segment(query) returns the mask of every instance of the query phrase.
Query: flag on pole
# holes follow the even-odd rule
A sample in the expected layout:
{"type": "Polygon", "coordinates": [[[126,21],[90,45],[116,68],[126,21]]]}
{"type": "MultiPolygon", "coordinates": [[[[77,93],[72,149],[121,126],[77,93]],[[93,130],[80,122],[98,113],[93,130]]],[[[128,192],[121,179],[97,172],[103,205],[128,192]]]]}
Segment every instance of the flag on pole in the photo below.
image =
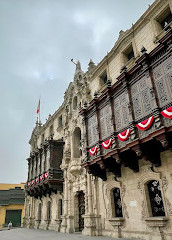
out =
{"type": "Polygon", "coordinates": [[[40,98],[38,104],[38,105],[36,113],[39,114],[40,112],[40,98]]]}

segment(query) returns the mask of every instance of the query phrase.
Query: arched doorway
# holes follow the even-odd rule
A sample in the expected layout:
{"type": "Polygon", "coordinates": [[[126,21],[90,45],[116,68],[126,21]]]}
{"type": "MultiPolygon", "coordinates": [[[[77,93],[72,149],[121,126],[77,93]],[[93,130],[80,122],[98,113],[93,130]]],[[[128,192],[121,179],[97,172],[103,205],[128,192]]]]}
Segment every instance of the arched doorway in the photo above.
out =
{"type": "Polygon", "coordinates": [[[82,191],[78,193],[78,205],[79,221],[79,231],[82,231],[84,228],[84,220],[83,216],[85,213],[85,195],[83,191],[82,191]]]}
{"type": "Polygon", "coordinates": [[[82,156],[81,149],[81,131],[79,127],[76,127],[73,134],[73,158],[80,158],[81,154],[82,156]]]}

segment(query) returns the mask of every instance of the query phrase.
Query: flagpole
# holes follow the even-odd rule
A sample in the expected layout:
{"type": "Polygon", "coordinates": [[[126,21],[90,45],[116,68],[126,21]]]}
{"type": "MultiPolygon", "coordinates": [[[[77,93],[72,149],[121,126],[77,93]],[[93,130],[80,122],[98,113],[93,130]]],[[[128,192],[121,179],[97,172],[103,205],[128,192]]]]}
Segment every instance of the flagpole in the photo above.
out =
{"type": "MultiPolygon", "coordinates": [[[[40,102],[39,102],[39,124],[40,124],[40,102]]],[[[39,100],[40,101],[40,100],[39,100]]]]}
{"type": "Polygon", "coordinates": [[[40,101],[41,95],[38,102],[37,112],[36,110],[37,114],[37,120],[38,124],[41,124],[40,117],[40,101]]]}
{"type": "Polygon", "coordinates": [[[39,125],[40,123],[40,105],[41,95],[39,98],[39,125]]]}

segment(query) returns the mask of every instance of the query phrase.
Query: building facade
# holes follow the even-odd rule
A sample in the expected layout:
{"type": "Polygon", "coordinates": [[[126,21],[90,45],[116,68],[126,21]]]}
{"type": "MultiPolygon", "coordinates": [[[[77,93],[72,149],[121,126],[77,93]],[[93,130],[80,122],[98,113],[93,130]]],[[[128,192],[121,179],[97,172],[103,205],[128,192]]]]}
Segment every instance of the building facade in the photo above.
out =
{"type": "Polygon", "coordinates": [[[70,83],[65,95],[63,104],[47,121],[43,126],[37,122],[30,139],[31,151],[28,161],[28,179],[26,187],[25,212],[23,226],[71,233],[81,231],[85,235],[90,235],[94,236],[103,235],[118,237],[132,237],[153,240],[172,239],[172,155],[171,151],[172,141],[172,32],[172,0],[156,0],[132,27],[132,28],[124,32],[120,31],[119,38],[110,51],[97,66],[90,60],[87,72],[83,72],[79,60],[76,65],[76,69],[73,82],[70,83]]]}
{"type": "Polygon", "coordinates": [[[15,228],[16,227],[21,226],[22,221],[24,216],[24,206],[25,196],[24,189],[25,183],[17,184],[8,184],[0,183],[0,229],[1,229],[9,224],[10,220],[15,228]]]}

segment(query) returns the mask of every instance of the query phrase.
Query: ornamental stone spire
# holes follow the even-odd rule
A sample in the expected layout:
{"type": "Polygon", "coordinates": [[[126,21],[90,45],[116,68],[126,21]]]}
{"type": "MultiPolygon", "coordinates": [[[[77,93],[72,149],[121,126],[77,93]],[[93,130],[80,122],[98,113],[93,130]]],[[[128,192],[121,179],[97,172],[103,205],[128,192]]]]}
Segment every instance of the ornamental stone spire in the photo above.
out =
{"type": "Polygon", "coordinates": [[[95,63],[93,62],[91,58],[90,57],[90,61],[88,65],[88,72],[92,72],[95,67],[95,63]]]}

